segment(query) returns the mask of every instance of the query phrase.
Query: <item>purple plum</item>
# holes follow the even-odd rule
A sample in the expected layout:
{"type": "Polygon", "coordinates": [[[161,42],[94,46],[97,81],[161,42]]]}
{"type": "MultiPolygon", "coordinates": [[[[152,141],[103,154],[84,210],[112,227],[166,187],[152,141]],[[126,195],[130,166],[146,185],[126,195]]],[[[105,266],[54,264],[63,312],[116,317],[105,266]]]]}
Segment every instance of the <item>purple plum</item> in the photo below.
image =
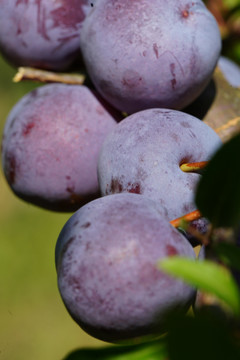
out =
{"type": "Polygon", "coordinates": [[[198,119],[181,111],[165,109],[149,109],[132,114],[120,122],[106,138],[101,149],[98,164],[98,175],[101,192],[103,196],[115,193],[126,192],[141,194],[159,203],[165,210],[166,217],[169,221],[182,216],[196,209],[194,201],[194,194],[196,186],[201,175],[197,173],[187,173],[182,171],[180,167],[183,163],[207,161],[222,144],[218,135],[207,125],[198,119]]]}
{"type": "Polygon", "coordinates": [[[116,121],[94,94],[87,87],[78,85],[50,84],[38,88],[25,95],[13,108],[8,116],[4,131],[2,145],[2,165],[7,180],[14,193],[24,200],[51,210],[66,211],[74,211],[87,201],[99,196],[99,189],[97,177],[97,161],[102,143],[106,136],[116,125],[116,121]]]}
{"type": "Polygon", "coordinates": [[[192,102],[203,90],[209,82],[219,57],[221,49],[221,39],[217,22],[201,0],[191,2],[187,0],[156,0],[102,0],[95,3],[92,10],[84,21],[81,33],[80,44],[84,60],[90,76],[97,89],[105,99],[116,108],[129,114],[145,109],[154,107],[182,109],[192,102]]]}
{"type": "Polygon", "coordinates": [[[135,194],[116,194],[97,199],[80,208],[67,222],[59,235],[56,247],[56,265],[59,290],[64,303],[72,318],[89,334],[99,339],[110,342],[116,342],[141,336],[158,334],[166,330],[164,326],[164,315],[173,307],[183,310],[187,310],[195,294],[195,290],[183,282],[165,274],[157,268],[157,262],[166,257],[178,255],[195,258],[195,254],[191,245],[165,218],[159,205],[153,201],[135,194]]]}
{"type": "Polygon", "coordinates": [[[79,39],[82,23],[91,8],[90,4],[90,0],[62,0],[58,1],[42,0],[0,0],[0,50],[7,60],[17,66],[26,66],[37,67],[46,69],[61,70],[67,68],[80,53],[79,48],[79,39]]]}

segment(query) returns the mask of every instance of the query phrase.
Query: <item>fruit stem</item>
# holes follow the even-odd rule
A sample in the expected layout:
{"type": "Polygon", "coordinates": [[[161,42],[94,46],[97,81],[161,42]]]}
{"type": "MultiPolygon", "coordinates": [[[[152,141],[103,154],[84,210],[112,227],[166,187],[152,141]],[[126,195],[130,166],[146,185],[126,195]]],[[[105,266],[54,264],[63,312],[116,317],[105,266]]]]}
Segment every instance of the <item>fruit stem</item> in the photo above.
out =
{"type": "Polygon", "coordinates": [[[183,221],[191,222],[191,221],[199,219],[202,216],[199,210],[194,210],[196,211],[191,212],[171,221],[170,220],[170,224],[176,228],[180,226],[183,221]]]}
{"type": "Polygon", "coordinates": [[[205,168],[208,163],[208,161],[202,161],[200,162],[184,163],[180,165],[180,169],[184,172],[198,172],[205,168]]]}
{"type": "Polygon", "coordinates": [[[85,75],[81,74],[75,74],[59,73],[43,70],[27,67],[20,67],[17,72],[13,79],[13,82],[19,82],[24,80],[28,80],[35,81],[43,83],[56,83],[54,82],[76,85],[81,85],[84,83],[85,79],[85,75]]]}

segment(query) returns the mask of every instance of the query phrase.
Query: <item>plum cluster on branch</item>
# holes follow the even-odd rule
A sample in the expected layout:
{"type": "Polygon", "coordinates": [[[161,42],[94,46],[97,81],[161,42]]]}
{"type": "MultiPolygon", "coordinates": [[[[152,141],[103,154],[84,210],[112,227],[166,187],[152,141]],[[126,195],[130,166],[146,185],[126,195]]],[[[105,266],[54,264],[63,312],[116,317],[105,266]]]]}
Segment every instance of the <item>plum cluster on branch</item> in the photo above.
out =
{"type": "MultiPolygon", "coordinates": [[[[31,76],[55,82],[38,88],[23,96],[10,112],[5,125],[2,143],[2,166],[7,181],[13,192],[21,199],[49,210],[75,212],[62,229],[56,245],[56,263],[59,291],[70,315],[88,333],[102,340],[113,342],[146,335],[155,335],[166,331],[164,320],[165,313],[173,307],[186,311],[193,302],[195,295],[194,289],[160,271],[155,264],[162,258],[180,255],[195,259],[194,249],[186,237],[172,226],[173,220],[195,210],[194,196],[201,169],[222,144],[219,135],[208,125],[196,117],[187,113],[192,105],[198,112],[204,97],[209,101],[209,86],[221,53],[221,38],[217,22],[201,0],[191,2],[187,0],[95,0],[64,0],[58,1],[36,0],[0,0],[0,52],[13,65],[41,69],[37,76],[31,68],[31,76]],[[80,70],[84,63],[86,82],[82,85],[72,76],[73,84],[61,84],[61,74],[44,76],[41,70],[70,71],[74,61],[80,70]]],[[[240,78],[238,70],[226,80],[237,85],[240,78]]],[[[230,65],[223,59],[219,62],[220,70],[230,65]]],[[[204,233],[208,221],[203,220],[204,233]]]]}

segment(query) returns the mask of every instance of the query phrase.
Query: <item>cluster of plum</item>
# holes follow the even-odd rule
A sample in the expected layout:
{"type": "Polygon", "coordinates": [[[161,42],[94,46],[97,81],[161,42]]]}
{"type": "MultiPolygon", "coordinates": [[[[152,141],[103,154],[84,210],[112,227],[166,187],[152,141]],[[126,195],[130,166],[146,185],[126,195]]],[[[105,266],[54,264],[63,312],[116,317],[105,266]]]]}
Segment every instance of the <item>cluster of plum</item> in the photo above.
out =
{"type": "Polygon", "coordinates": [[[6,122],[2,143],[2,165],[7,181],[15,194],[26,201],[50,210],[75,212],[61,231],[56,246],[56,264],[60,294],[71,316],[88,333],[102,340],[113,342],[164,331],[163,317],[166,311],[176,305],[186,310],[194,298],[195,290],[158,270],[155,264],[166,256],[183,255],[196,258],[191,243],[168,222],[194,210],[194,192],[200,176],[197,172],[185,172],[180,168],[182,164],[208,161],[221,144],[219,136],[206,124],[182,110],[199,96],[209,83],[220,55],[221,41],[217,23],[202,1],[176,0],[63,0],[59,1],[39,0],[0,0],[0,49],[5,58],[15,65],[28,66],[57,71],[67,69],[74,62],[83,61],[94,88],[83,85],[50,84],[39,87],[24,96],[11,111],[6,122]]]}

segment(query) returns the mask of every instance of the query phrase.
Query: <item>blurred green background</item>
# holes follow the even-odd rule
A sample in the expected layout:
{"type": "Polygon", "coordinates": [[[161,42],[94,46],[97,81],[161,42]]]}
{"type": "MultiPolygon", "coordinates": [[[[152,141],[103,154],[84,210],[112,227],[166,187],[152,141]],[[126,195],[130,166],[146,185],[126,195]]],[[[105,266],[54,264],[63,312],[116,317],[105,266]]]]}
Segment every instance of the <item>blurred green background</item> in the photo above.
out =
{"type": "Polygon", "coordinates": [[[222,38],[222,53],[226,56],[230,58],[240,65],[240,0],[204,0],[205,4],[215,17],[218,23],[222,38]]]}
{"type": "MultiPolygon", "coordinates": [[[[55,243],[62,227],[71,214],[59,214],[37,208],[18,199],[11,191],[6,182],[1,169],[0,176],[0,325],[0,360],[61,360],[68,353],[76,348],[89,345],[95,346],[103,344],[99,341],[95,340],[86,334],[75,324],[66,311],[58,292],[54,258],[55,243]]],[[[7,116],[13,105],[26,93],[37,85],[32,83],[16,83],[11,82],[15,72],[0,56],[0,135],[2,135],[4,124],[7,116]]]]}

